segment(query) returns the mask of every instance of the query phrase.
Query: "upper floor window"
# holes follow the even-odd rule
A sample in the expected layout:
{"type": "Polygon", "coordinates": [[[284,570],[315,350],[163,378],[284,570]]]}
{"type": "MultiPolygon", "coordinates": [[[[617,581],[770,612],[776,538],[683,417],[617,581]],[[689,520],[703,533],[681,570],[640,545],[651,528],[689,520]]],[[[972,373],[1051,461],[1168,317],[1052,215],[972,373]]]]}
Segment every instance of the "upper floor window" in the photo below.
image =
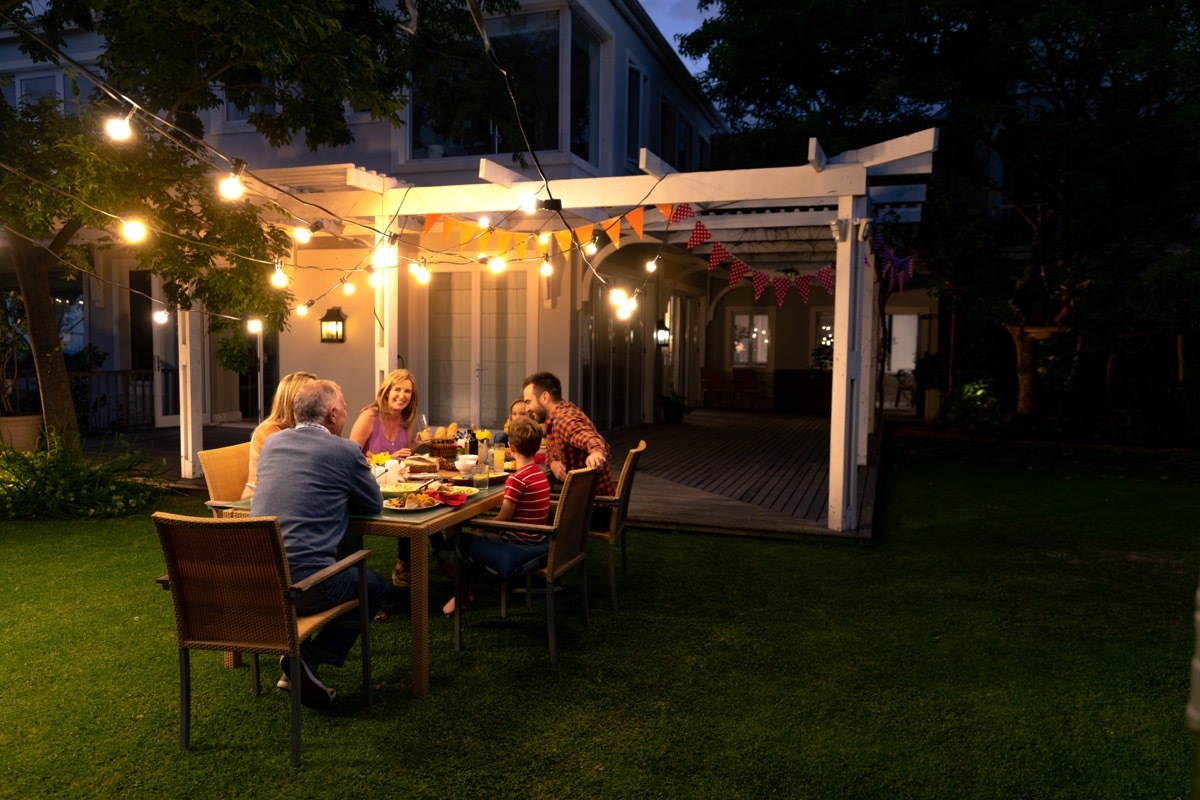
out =
{"type": "Polygon", "coordinates": [[[229,100],[224,100],[224,123],[234,125],[241,123],[248,123],[249,117],[251,113],[273,114],[276,110],[274,106],[269,104],[256,103],[249,107],[244,108],[229,100]]]}
{"type": "Polygon", "coordinates": [[[593,164],[599,164],[599,127],[601,47],[600,40],[577,14],[573,14],[571,36],[570,95],[570,149],[573,154],[593,164]]]}
{"type": "Polygon", "coordinates": [[[628,67],[627,79],[626,112],[626,159],[635,163],[640,159],[640,149],[643,145],[644,127],[644,84],[646,80],[645,74],[637,67],[631,63],[628,67]]]}
{"type": "Polygon", "coordinates": [[[62,99],[61,76],[57,74],[40,74],[42,75],[20,76],[16,78],[16,101],[34,104],[46,98],[62,99]]]}
{"type": "MultiPolygon", "coordinates": [[[[486,24],[489,38],[501,63],[505,65],[518,89],[522,120],[534,148],[539,150],[558,149],[559,75],[559,17],[557,11],[491,19],[486,24]]],[[[452,132],[438,133],[436,128],[445,127],[444,122],[436,119],[429,103],[422,100],[421,87],[415,86],[411,103],[410,158],[419,159],[458,156],[473,156],[509,152],[524,148],[523,142],[511,142],[503,134],[499,127],[482,112],[470,110],[452,132]]]]}

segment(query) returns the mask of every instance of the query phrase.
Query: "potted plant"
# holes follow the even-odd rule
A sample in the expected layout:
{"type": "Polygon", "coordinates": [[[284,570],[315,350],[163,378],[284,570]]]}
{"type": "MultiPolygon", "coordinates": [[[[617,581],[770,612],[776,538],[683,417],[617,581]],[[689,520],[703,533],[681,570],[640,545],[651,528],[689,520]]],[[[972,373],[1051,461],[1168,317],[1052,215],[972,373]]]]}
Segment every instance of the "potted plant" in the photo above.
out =
{"type": "Polygon", "coordinates": [[[22,450],[31,450],[35,446],[40,433],[42,418],[40,414],[18,414],[17,401],[18,378],[22,360],[30,351],[28,339],[28,321],[21,297],[13,290],[0,296],[0,444],[8,445],[22,450]]]}
{"type": "Polygon", "coordinates": [[[690,411],[687,404],[687,398],[671,387],[658,397],[662,416],[662,422],[670,424],[682,423],[684,415],[690,411]]]}

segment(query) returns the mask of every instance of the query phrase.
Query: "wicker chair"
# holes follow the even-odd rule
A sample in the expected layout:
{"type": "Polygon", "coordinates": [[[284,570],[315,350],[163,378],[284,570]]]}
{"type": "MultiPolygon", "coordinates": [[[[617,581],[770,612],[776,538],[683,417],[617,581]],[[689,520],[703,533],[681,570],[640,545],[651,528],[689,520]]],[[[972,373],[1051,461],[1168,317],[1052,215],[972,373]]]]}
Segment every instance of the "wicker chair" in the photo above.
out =
{"type": "MultiPolygon", "coordinates": [[[[210,500],[219,501],[235,501],[241,498],[248,476],[250,442],[198,452],[198,456],[205,478],[210,500]]],[[[249,517],[248,512],[240,509],[212,510],[215,517],[237,517],[249,517]]]]}
{"type": "Polygon", "coordinates": [[[618,612],[617,585],[615,563],[615,548],[619,537],[620,544],[623,578],[628,582],[628,572],[626,548],[626,523],[631,493],[638,463],[647,446],[645,440],[640,440],[638,446],[628,452],[616,488],[616,496],[596,496],[595,506],[606,506],[612,509],[608,528],[604,530],[590,530],[588,535],[608,542],[608,554],[610,595],[613,612],[618,612]]]}
{"type": "Polygon", "coordinates": [[[286,656],[290,658],[291,702],[291,764],[299,765],[301,705],[300,642],[330,620],[358,607],[360,613],[363,688],[365,705],[371,704],[371,677],[365,560],[371,551],[362,550],[293,585],[279,529],[274,517],[215,519],[181,516],[159,512],[152,515],[166,561],[167,573],[160,581],[171,593],[174,606],[180,669],[180,750],[187,750],[190,742],[191,697],[190,650],[238,650],[252,653],[251,675],[254,694],[260,694],[258,654],[286,656]],[[359,566],[358,597],[316,614],[297,617],[294,596],[353,566],[359,566]]]}
{"type": "MultiPolygon", "coordinates": [[[[470,527],[483,530],[532,532],[547,535],[551,540],[544,564],[527,568],[519,567],[511,571],[499,565],[476,562],[501,576],[501,616],[507,617],[508,580],[524,575],[526,579],[526,605],[531,605],[532,579],[535,574],[546,580],[547,625],[551,663],[557,664],[557,651],[553,581],[577,565],[580,573],[583,619],[585,632],[590,626],[587,592],[586,557],[587,531],[596,486],[596,472],[590,468],[570,471],[563,485],[552,525],[523,524],[509,521],[472,520],[470,527]]],[[[462,568],[456,570],[455,609],[455,650],[461,650],[462,611],[464,600],[462,593],[462,568]]],[[[462,554],[458,546],[463,537],[455,536],[456,551],[461,562],[462,554]]]]}

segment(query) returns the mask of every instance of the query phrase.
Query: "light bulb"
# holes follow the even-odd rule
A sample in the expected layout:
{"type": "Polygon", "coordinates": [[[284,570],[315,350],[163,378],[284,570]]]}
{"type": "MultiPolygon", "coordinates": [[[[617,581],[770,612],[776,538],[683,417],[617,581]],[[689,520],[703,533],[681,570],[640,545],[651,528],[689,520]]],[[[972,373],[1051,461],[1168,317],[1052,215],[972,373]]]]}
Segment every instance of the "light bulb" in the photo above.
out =
{"type": "Polygon", "coordinates": [[[307,226],[296,226],[293,231],[293,237],[297,243],[306,244],[310,242],[313,234],[307,226]]]}
{"type": "Polygon", "coordinates": [[[637,306],[636,298],[631,297],[619,306],[618,306],[616,314],[619,319],[626,320],[630,318],[637,306]]]}
{"type": "Polygon", "coordinates": [[[258,334],[262,332],[262,320],[257,318],[252,318],[247,321],[247,331],[252,334],[258,334]]]}
{"type": "Polygon", "coordinates": [[[148,231],[146,225],[138,220],[131,219],[122,221],[122,235],[128,242],[135,243],[143,241],[147,236],[148,231]]]}
{"type": "Polygon", "coordinates": [[[658,259],[656,258],[646,262],[645,266],[647,271],[651,273],[655,272],[657,268],[658,259]]]}
{"type": "Polygon", "coordinates": [[[355,286],[347,279],[343,281],[343,293],[346,295],[352,295],[355,290],[355,286]]]}
{"type": "Polygon", "coordinates": [[[620,306],[624,304],[629,298],[627,293],[624,289],[618,288],[613,288],[610,293],[610,300],[613,305],[620,306]]]}
{"type": "Polygon", "coordinates": [[[549,244],[551,236],[551,234],[547,232],[543,232],[538,235],[538,243],[544,246],[549,244]]]}
{"type": "Polygon", "coordinates": [[[416,280],[421,284],[427,284],[430,280],[430,274],[427,268],[423,266],[418,268],[416,275],[416,280]]]}
{"type": "Polygon", "coordinates": [[[121,116],[117,115],[107,119],[105,123],[105,131],[111,139],[118,141],[126,141],[131,137],[132,131],[128,116],[121,116]]]}
{"type": "Polygon", "coordinates": [[[540,267],[540,274],[545,277],[549,277],[553,272],[553,268],[551,263],[548,258],[542,260],[540,267]]]}
{"type": "Polygon", "coordinates": [[[281,266],[277,264],[270,280],[273,286],[280,288],[285,288],[288,284],[288,279],[281,266]]]}
{"type": "Polygon", "coordinates": [[[478,226],[485,229],[489,228],[490,221],[488,216],[485,215],[478,218],[478,226]]]}
{"type": "Polygon", "coordinates": [[[398,247],[386,239],[376,245],[372,254],[371,261],[372,266],[376,268],[389,268],[398,266],[398,247]]]}
{"type": "Polygon", "coordinates": [[[309,308],[310,307],[306,304],[296,307],[295,312],[297,315],[302,317],[307,316],[309,308]]]}
{"type": "Polygon", "coordinates": [[[411,261],[408,266],[408,270],[411,275],[416,276],[421,268],[419,263],[415,261],[411,261]]]}
{"type": "Polygon", "coordinates": [[[506,263],[502,257],[497,256],[492,258],[488,262],[488,269],[493,273],[500,273],[504,271],[506,267],[506,263]]]}
{"type": "Polygon", "coordinates": [[[372,287],[377,288],[383,286],[384,282],[382,272],[371,270],[369,278],[369,282],[372,287]]]}
{"type": "Polygon", "coordinates": [[[538,202],[536,196],[532,194],[525,194],[520,200],[520,207],[523,212],[529,214],[535,213],[538,209],[538,202]]]}
{"type": "Polygon", "coordinates": [[[169,312],[165,309],[160,308],[152,314],[154,322],[160,325],[166,325],[169,321],[169,312]]]}
{"type": "Polygon", "coordinates": [[[589,256],[594,255],[597,251],[597,246],[594,238],[585,245],[583,249],[585,253],[589,256]]]}
{"type": "Polygon", "coordinates": [[[230,174],[219,183],[219,190],[222,197],[228,200],[237,200],[244,194],[244,188],[240,179],[237,175],[230,174]]]}

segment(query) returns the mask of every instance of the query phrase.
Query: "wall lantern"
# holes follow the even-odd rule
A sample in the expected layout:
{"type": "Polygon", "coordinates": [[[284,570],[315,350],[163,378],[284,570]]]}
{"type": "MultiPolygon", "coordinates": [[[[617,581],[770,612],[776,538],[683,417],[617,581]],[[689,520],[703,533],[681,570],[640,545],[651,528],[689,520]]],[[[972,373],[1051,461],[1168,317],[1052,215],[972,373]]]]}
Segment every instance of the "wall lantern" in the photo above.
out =
{"type": "Polygon", "coordinates": [[[345,329],[344,325],[346,318],[339,307],[334,306],[329,308],[320,321],[320,339],[322,343],[345,343],[345,329]]]}
{"type": "Polygon", "coordinates": [[[670,342],[670,332],[669,330],[662,320],[660,320],[657,325],[655,332],[655,339],[657,346],[661,348],[669,346],[670,342]]]}

